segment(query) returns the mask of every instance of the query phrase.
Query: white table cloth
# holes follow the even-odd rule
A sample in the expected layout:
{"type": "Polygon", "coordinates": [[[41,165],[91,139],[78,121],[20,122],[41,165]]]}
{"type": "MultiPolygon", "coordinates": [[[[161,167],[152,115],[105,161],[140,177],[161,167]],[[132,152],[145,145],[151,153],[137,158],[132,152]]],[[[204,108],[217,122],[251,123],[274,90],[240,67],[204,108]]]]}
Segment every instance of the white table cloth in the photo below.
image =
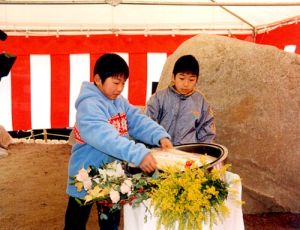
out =
{"type": "MultiPolygon", "coordinates": [[[[235,200],[241,200],[242,187],[241,183],[235,183],[230,186],[232,187],[237,194],[231,194],[232,190],[230,188],[228,197],[226,201],[225,201],[230,211],[230,213],[228,217],[223,220],[222,224],[219,220],[216,225],[213,225],[213,230],[244,230],[244,226],[243,215],[241,205],[235,200]]],[[[146,207],[143,205],[138,206],[140,207],[133,208],[129,205],[124,205],[124,230],[155,230],[157,222],[157,217],[153,216],[146,212],[146,207]],[[147,215],[147,222],[144,221],[145,215],[147,215]]],[[[230,172],[226,172],[225,177],[225,181],[229,182],[232,180],[240,179],[239,175],[230,172]]],[[[203,225],[202,230],[210,230],[209,223],[203,225]]],[[[149,205],[150,200],[146,200],[145,205],[149,205]]],[[[163,226],[160,230],[164,230],[163,226]]]]}

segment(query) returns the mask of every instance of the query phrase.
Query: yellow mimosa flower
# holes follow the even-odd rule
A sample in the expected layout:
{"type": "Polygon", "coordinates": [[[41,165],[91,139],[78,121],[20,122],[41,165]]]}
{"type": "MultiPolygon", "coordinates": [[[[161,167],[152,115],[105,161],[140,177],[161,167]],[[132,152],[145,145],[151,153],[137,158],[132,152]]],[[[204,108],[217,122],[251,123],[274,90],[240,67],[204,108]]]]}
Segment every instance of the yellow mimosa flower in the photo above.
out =
{"type": "Polygon", "coordinates": [[[74,184],[76,185],[75,186],[78,192],[80,192],[81,191],[83,187],[83,183],[82,182],[78,182],[74,184]]]}

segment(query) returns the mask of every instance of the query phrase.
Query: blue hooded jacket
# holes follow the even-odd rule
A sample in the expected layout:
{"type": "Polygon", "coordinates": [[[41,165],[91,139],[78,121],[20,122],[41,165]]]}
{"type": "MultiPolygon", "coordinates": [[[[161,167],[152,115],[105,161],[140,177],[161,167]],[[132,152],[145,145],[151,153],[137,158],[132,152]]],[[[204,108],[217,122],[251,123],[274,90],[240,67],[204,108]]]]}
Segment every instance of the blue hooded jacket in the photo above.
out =
{"type": "Polygon", "coordinates": [[[163,90],[156,92],[149,100],[146,107],[146,114],[159,124],[163,126],[167,132],[171,135],[173,145],[179,145],[193,143],[210,143],[214,140],[216,133],[213,113],[209,105],[202,94],[197,91],[195,91],[188,95],[183,95],[178,93],[173,86],[170,86],[163,90]]]}
{"type": "MultiPolygon", "coordinates": [[[[98,167],[106,163],[112,162],[117,159],[127,161],[137,166],[139,165],[145,156],[150,151],[143,143],[137,143],[133,140],[129,139],[129,135],[134,139],[153,146],[159,146],[160,139],[165,137],[170,138],[167,132],[155,122],[145,115],[141,114],[140,109],[136,108],[128,103],[124,97],[120,96],[115,100],[109,100],[93,83],[87,82],[83,82],[80,93],[76,101],[75,106],[77,110],[76,117],[76,124],[74,128],[74,135],[76,142],[72,149],[72,154],[70,158],[68,172],[70,177],[76,175],[82,167],[86,168],[91,165],[98,167]]],[[[85,194],[84,190],[79,193],[74,185],[70,185],[70,178],[68,181],[67,192],[70,196],[82,198],[85,194]]]]}

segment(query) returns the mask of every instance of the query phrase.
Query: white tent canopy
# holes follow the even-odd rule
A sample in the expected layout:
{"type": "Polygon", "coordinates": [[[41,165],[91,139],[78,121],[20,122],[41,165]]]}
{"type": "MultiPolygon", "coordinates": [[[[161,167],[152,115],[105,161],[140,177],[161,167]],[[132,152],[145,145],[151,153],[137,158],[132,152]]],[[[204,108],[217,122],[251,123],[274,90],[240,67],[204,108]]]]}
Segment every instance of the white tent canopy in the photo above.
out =
{"type": "Polygon", "coordinates": [[[237,34],[254,34],[259,33],[276,28],[285,24],[294,23],[300,20],[300,1],[290,0],[269,0],[265,1],[257,0],[246,1],[240,0],[224,0],[220,1],[210,0],[170,0],[166,1],[160,0],[140,0],[136,1],[120,0],[30,0],[0,0],[0,28],[11,35],[25,35],[76,34],[175,34],[190,34],[205,33],[224,34],[228,33],[237,34]]]}

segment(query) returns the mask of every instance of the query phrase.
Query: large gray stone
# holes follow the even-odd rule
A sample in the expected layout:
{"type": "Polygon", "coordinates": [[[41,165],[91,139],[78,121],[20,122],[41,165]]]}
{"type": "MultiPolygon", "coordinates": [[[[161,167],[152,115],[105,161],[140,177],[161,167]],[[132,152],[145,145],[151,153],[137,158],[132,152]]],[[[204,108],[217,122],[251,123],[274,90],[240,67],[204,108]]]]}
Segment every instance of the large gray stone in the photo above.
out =
{"type": "Polygon", "coordinates": [[[5,148],[7,148],[12,142],[13,144],[13,138],[11,136],[5,129],[1,124],[0,126],[0,147],[5,148]]]}
{"type": "Polygon", "coordinates": [[[300,55],[288,53],[271,46],[261,45],[226,37],[214,35],[198,35],[184,42],[167,60],[163,69],[160,81],[157,90],[164,88],[169,84],[174,63],[181,55],[190,54],[195,56],[200,64],[201,73],[197,87],[202,91],[214,109],[217,129],[217,137],[216,142],[227,147],[229,151],[227,162],[232,164],[232,171],[238,173],[242,179],[243,187],[244,213],[254,213],[287,211],[300,213],[300,181],[299,177],[300,165],[300,55]]]}

